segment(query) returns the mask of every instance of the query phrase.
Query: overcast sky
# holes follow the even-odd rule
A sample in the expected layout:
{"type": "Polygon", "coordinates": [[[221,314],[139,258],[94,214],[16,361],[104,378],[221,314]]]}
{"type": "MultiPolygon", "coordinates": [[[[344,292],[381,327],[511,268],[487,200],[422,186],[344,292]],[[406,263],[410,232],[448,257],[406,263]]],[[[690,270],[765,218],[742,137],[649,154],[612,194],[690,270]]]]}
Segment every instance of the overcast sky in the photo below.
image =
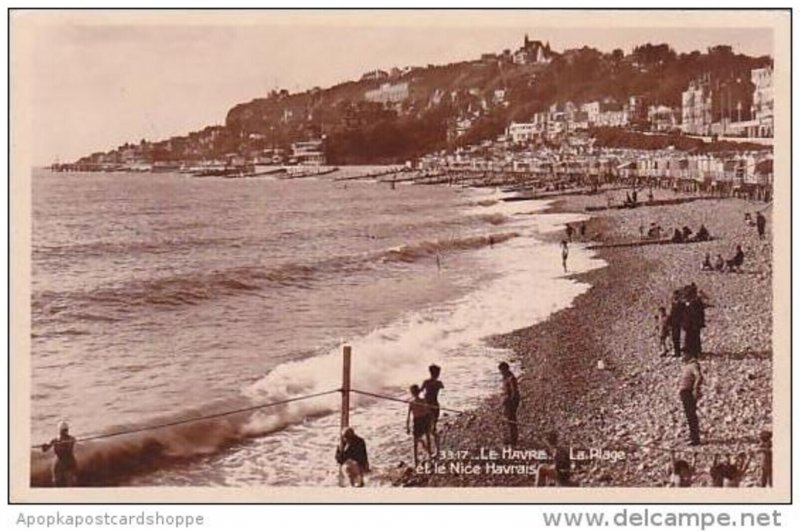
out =
{"type": "Polygon", "coordinates": [[[44,25],[35,29],[31,54],[25,57],[31,64],[30,96],[34,164],[48,164],[55,160],[70,161],[94,151],[106,151],[128,141],[157,140],[222,123],[231,106],[266,95],[272,88],[285,88],[293,92],[357,78],[370,69],[445,63],[478,58],[481,53],[519,48],[526,31],[532,39],[549,41],[555,51],[588,45],[606,52],[618,47],[628,52],[637,44],[666,42],[679,52],[702,50],[717,44],[731,44],[735,51],[752,55],[772,55],[772,30],[763,28],[736,28],[614,27],[610,23],[601,28],[555,26],[540,14],[492,19],[493,12],[485,12],[469,23],[440,24],[451,12],[438,17],[438,24],[409,20],[415,13],[382,13],[361,24],[348,12],[338,12],[323,25],[318,20],[290,20],[278,13],[251,17],[235,12],[228,17],[203,19],[187,26],[182,18],[171,16],[134,23],[118,17],[108,24],[82,21],[44,25]]]}

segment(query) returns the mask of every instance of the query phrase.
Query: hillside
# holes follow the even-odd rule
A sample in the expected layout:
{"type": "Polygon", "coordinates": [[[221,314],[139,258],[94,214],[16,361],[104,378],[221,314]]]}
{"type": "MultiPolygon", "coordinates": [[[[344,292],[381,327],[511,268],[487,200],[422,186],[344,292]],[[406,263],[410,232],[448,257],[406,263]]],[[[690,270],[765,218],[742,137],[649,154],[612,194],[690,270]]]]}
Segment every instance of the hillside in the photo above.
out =
{"type": "MultiPolygon", "coordinates": [[[[324,136],[326,154],[330,164],[399,162],[436,150],[495,137],[511,120],[524,121],[555,103],[570,101],[578,103],[600,100],[623,102],[634,95],[651,105],[681,106],[681,93],[693,79],[706,75],[712,85],[727,90],[728,106],[731,100],[741,102],[741,120],[748,120],[753,88],[749,70],[769,65],[771,57],[750,57],[736,53],[728,46],[718,46],[701,53],[676,54],[667,44],[644,44],[626,56],[620,49],[607,53],[587,47],[557,53],[548,51],[547,61],[517,65],[509,52],[485,55],[481,59],[445,65],[398,69],[377,78],[346,82],[326,89],[317,88],[293,95],[284,90],[234,106],[228,113],[224,126],[210,127],[183,137],[123,146],[108,154],[94,154],[81,160],[87,163],[102,158],[116,160],[136,155],[150,162],[208,160],[236,154],[251,158],[268,149],[281,148],[285,150],[295,141],[324,136]],[[380,94],[367,101],[368,90],[380,94]]],[[[723,112],[720,99],[713,110],[718,115],[723,112]]]]}

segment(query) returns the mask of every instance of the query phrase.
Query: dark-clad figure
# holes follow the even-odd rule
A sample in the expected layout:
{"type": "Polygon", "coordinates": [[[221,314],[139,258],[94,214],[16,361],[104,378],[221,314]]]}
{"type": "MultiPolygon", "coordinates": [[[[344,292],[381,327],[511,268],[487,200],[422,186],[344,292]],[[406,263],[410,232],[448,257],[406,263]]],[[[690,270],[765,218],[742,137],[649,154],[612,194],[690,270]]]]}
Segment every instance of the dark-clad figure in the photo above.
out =
{"type": "Polygon", "coordinates": [[[710,234],[708,230],[703,223],[701,224],[695,236],[695,241],[701,242],[710,240],[710,234]]]}
{"type": "Polygon", "coordinates": [[[745,256],[741,245],[737,245],[735,254],[732,258],[726,261],[726,267],[728,272],[739,271],[744,262],[745,256]]]}
{"type": "Polygon", "coordinates": [[[340,443],[336,451],[336,461],[341,466],[341,470],[348,478],[351,486],[358,487],[364,487],[364,475],[370,471],[366,445],[363,439],[355,434],[354,430],[350,427],[346,427],[343,431],[340,443]]]}
{"type": "Polygon", "coordinates": [[[761,472],[759,482],[760,487],[773,487],[772,472],[773,474],[772,461],[772,432],[768,430],[765,430],[760,433],[759,437],[760,441],[759,448],[762,457],[761,466],[761,472]]]}
{"type": "Polygon", "coordinates": [[[702,353],[701,332],[705,325],[705,306],[699,296],[695,287],[691,285],[687,292],[687,300],[682,321],[682,326],[685,334],[684,339],[683,354],[687,356],[698,358],[702,353]]]}
{"type": "Polygon", "coordinates": [[[553,463],[543,464],[538,467],[536,477],[536,486],[545,486],[549,484],[554,484],[557,486],[577,486],[571,479],[571,462],[570,453],[568,449],[558,444],[558,434],[555,432],[549,432],[546,437],[546,443],[548,448],[548,452],[552,457],[553,463]]]}
{"type": "Polygon", "coordinates": [[[695,446],[700,444],[699,421],[697,415],[697,403],[702,395],[701,391],[703,378],[698,359],[688,356],[683,356],[684,363],[679,383],[679,396],[681,400],[688,425],[690,437],[690,445],[695,446]]]}
{"type": "Polygon", "coordinates": [[[764,215],[759,211],[756,216],[756,221],[757,231],[760,239],[764,239],[765,235],[766,219],[764,215]]]}
{"type": "Polygon", "coordinates": [[[52,472],[52,478],[53,486],[58,487],[70,487],[75,485],[77,480],[77,462],[74,455],[75,438],[69,434],[69,427],[67,423],[63,421],[59,423],[59,437],[51,440],[52,441],[41,446],[42,451],[46,452],[52,447],[56,456],[56,460],[53,465],[52,472]]]}
{"type": "Polygon", "coordinates": [[[571,243],[574,230],[570,224],[566,224],[565,232],[568,240],[569,242],[570,240],[571,243]]]}
{"type": "Polygon", "coordinates": [[[439,379],[441,368],[437,365],[433,364],[429,366],[430,378],[424,381],[421,388],[424,400],[429,406],[430,414],[430,431],[433,436],[433,440],[436,451],[433,455],[438,455],[439,451],[439,438],[437,428],[440,411],[438,399],[439,392],[444,388],[443,384],[439,379]]]}
{"type": "Polygon", "coordinates": [[[514,374],[510,371],[509,365],[505,362],[501,362],[498,367],[503,379],[503,397],[502,402],[503,410],[503,414],[507,428],[507,435],[506,444],[516,445],[518,442],[518,435],[517,412],[520,401],[520,396],[517,379],[514,374]]]}
{"type": "Polygon", "coordinates": [[[667,320],[671,334],[673,349],[673,357],[681,357],[681,331],[685,310],[685,305],[679,290],[673,291],[673,299],[670,307],[670,311],[667,320]]]}

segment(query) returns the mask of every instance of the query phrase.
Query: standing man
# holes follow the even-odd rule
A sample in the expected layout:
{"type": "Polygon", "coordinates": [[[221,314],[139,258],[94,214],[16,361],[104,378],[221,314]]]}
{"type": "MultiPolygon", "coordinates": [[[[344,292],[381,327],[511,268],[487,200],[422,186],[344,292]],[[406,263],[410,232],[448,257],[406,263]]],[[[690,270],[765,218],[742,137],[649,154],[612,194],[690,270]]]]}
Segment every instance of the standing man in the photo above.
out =
{"type": "Polygon", "coordinates": [[[434,456],[438,455],[440,449],[439,444],[439,438],[437,428],[440,411],[438,399],[439,392],[444,388],[443,383],[439,380],[441,369],[438,365],[433,364],[428,367],[430,378],[425,380],[420,388],[424,393],[424,400],[429,405],[430,415],[430,432],[433,436],[433,440],[436,450],[432,455],[434,456]]]}
{"type": "Polygon", "coordinates": [[[759,211],[756,217],[756,223],[758,234],[760,239],[764,239],[765,234],[766,220],[765,216],[759,211]]]}
{"type": "Polygon", "coordinates": [[[565,273],[567,272],[567,261],[569,252],[568,245],[566,240],[561,240],[561,250],[562,266],[565,273]]]}
{"type": "Polygon", "coordinates": [[[679,394],[687,421],[689,429],[690,439],[690,446],[696,446],[700,444],[699,423],[697,415],[697,402],[702,396],[701,390],[703,378],[699,363],[696,358],[684,355],[683,360],[684,364],[679,384],[679,394]]]}
{"type": "Polygon", "coordinates": [[[44,453],[52,447],[56,456],[56,460],[52,469],[52,476],[53,486],[58,487],[70,487],[76,485],[77,475],[77,462],[74,455],[74,446],[76,442],[75,438],[69,434],[69,426],[65,421],[59,422],[59,437],[51,440],[51,442],[42,445],[41,448],[44,453]]]}
{"type": "Polygon", "coordinates": [[[705,326],[705,305],[700,299],[696,286],[691,285],[688,290],[687,297],[688,301],[685,307],[682,326],[685,333],[684,338],[684,355],[697,358],[702,354],[701,331],[705,326]]]}
{"type": "Polygon", "coordinates": [[[671,333],[673,348],[673,357],[681,357],[681,331],[685,310],[685,305],[681,296],[680,290],[675,290],[674,292],[669,314],[667,320],[671,333]]]}
{"type": "Polygon", "coordinates": [[[518,433],[517,412],[520,401],[520,397],[517,380],[515,376],[510,370],[509,365],[505,362],[501,362],[498,367],[503,379],[503,398],[502,402],[503,408],[503,414],[507,428],[507,438],[504,442],[515,446],[518,442],[518,433]]]}
{"type": "Polygon", "coordinates": [[[348,477],[351,486],[356,487],[364,487],[364,474],[369,473],[369,465],[366,447],[364,440],[355,434],[352,427],[347,427],[343,430],[340,444],[337,448],[335,457],[340,466],[340,470],[348,477]]]}

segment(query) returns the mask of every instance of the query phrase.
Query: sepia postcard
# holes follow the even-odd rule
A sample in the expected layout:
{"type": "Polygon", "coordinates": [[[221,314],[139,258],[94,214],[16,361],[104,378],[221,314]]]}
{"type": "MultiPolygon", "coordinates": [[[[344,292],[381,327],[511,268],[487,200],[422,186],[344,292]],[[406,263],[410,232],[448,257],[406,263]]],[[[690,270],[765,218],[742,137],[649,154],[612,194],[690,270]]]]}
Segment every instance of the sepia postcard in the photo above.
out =
{"type": "Polygon", "coordinates": [[[10,11],[10,501],[31,503],[418,503],[782,503],[790,498],[790,10],[50,10],[18,9],[10,11]]]}

